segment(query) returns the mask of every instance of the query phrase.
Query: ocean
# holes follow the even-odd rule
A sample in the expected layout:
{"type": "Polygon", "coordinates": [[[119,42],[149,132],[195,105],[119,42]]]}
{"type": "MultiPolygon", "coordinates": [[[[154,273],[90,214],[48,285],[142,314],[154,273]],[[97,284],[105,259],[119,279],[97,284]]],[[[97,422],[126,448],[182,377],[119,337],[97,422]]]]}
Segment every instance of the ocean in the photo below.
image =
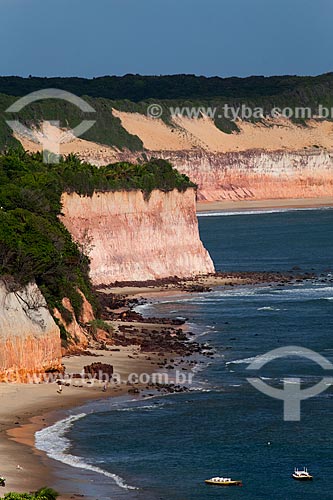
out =
{"type": "MultiPolygon", "coordinates": [[[[215,350],[215,357],[196,367],[191,392],[142,399],[131,396],[89,404],[68,414],[63,420],[37,434],[36,445],[60,462],[70,465],[59,472],[59,482],[77,481],[77,488],[96,499],[194,500],[209,499],[283,500],[328,500],[333,498],[331,479],[333,472],[333,397],[331,389],[301,402],[301,421],[287,421],[283,420],[283,402],[257,391],[246,379],[251,375],[247,368],[255,359],[273,349],[292,345],[313,350],[333,363],[333,209],[316,209],[312,210],[275,211],[268,213],[217,214],[199,217],[201,238],[214,260],[217,270],[230,271],[288,271],[292,269],[316,274],[315,278],[282,286],[278,284],[221,288],[202,294],[176,295],[138,307],[143,314],[187,318],[198,341],[209,343],[215,350]],[[206,485],[203,480],[217,475],[243,480],[243,487],[216,487],[206,485]],[[307,466],[315,481],[300,483],[290,478],[294,468],[307,466]]],[[[304,389],[333,374],[307,358],[293,355],[270,361],[255,374],[266,384],[282,390],[284,377],[298,377],[304,389]]]]}

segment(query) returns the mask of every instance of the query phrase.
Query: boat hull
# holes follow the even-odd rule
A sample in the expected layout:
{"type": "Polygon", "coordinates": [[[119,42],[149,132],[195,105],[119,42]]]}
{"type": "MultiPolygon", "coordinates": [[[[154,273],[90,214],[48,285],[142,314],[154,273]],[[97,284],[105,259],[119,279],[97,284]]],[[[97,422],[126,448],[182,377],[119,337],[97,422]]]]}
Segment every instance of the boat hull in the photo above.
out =
{"type": "Polygon", "coordinates": [[[205,480],[205,483],[209,485],[224,486],[242,486],[242,481],[234,480],[236,481],[231,481],[221,482],[209,480],[205,480]]]}
{"type": "Polygon", "coordinates": [[[297,480],[298,481],[312,481],[313,479],[313,477],[312,476],[302,477],[292,475],[293,479],[297,480]]]}

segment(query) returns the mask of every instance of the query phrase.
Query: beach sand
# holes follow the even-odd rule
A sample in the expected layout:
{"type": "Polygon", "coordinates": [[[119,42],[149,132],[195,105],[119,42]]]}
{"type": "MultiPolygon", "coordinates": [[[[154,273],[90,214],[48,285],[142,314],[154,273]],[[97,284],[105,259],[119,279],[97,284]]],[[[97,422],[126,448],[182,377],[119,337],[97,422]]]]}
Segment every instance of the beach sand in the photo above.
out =
{"type": "MultiPolygon", "coordinates": [[[[189,291],[194,292],[197,290],[186,290],[187,287],[195,286],[204,287],[220,287],[237,286],[251,284],[257,284],[267,282],[273,282],[288,279],[288,273],[284,275],[278,273],[256,272],[232,272],[228,273],[224,272],[218,272],[213,274],[184,279],[175,280],[174,282],[164,283],[153,285],[147,285],[134,282],[133,284],[125,284],[122,286],[115,286],[107,289],[102,287],[99,289],[105,293],[112,293],[128,297],[132,299],[147,299],[160,300],[167,297],[178,295],[187,295],[189,291]]],[[[159,329],[160,325],[155,325],[155,328],[159,329]]],[[[142,326],[142,323],[137,323],[137,326],[142,326]]],[[[148,325],[153,327],[153,324],[148,325]]],[[[130,323],[135,326],[133,322],[130,323]]],[[[123,321],[121,324],[125,324],[123,321]]]]}
{"type": "MultiPolygon", "coordinates": [[[[0,450],[2,458],[0,469],[0,476],[7,478],[6,487],[1,489],[0,496],[10,491],[34,491],[44,486],[58,486],[57,478],[54,473],[57,463],[50,459],[42,452],[34,447],[35,432],[63,418],[66,411],[80,406],[90,401],[126,395],[129,387],[126,383],[129,373],[153,373],[159,370],[157,366],[159,357],[155,352],[141,352],[138,346],[133,345],[125,347],[115,346],[113,351],[91,351],[94,355],[78,355],[62,358],[67,373],[81,373],[84,366],[97,362],[113,365],[115,373],[119,374],[122,380],[120,385],[109,387],[107,392],[102,392],[103,383],[88,386],[82,383],[81,379],[76,379],[75,384],[83,387],[64,386],[61,394],[57,394],[58,384],[0,384],[0,399],[2,403],[0,411],[0,450]]],[[[157,299],[169,295],[188,294],[182,287],[187,285],[224,286],[259,282],[270,278],[266,273],[244,274],[230,273],[219,275],[212,275],[182,282],[148,286],[144,285],[108,288],[110,292],[133,298],[140,297],[157,299]]],[[[142,327],[158,330],[169,325],[156,323],[143,323],[130,321],[131,327],[142,327]]],[[[66,495],[62,494],[59,499],[64,500],[76,498],[75,481],[71,492],[66,486],[66,495]]],[[[126,326],[127,322],[112,321],[114,326],[126,326]]],[[[71,474],[71,468],[66,466],[67,476],[71,474]]],[[[72,486],[69,480],[66,484],[72,486]]],[[[211,210],[218,210],[214,206],[211,210]]],[[[283,279],[278,275],[276,279],[283,279]]],[[[165,357],[172,353],[166,353],[165,357]]],[[[73,476],[77,476],[73,470],[73,476]]],[[[186,324],[181,327],[186,328],[186,324]]]]}
{"type": "MultiPolygon", "coordinates": [[[[96,362],[100,362],[114,365],[114,373],[119,373],[122,379],[122,384],[114,387],[109,387],[106,392],[102,391],[103,383],[98,383],[92,387],[64,387],[61,394],[56,393],[58,388],[57,383],[47,384],[0,384],[0,396],[2,403],[0,411],[0,442],[1,462],[0,475],[6,478],[6,487],[1,489],[1,495],[10,491],[23,492],[34,491],[46,485],[52,487],[56,482],[52,471],[54,462],[34,447],[34,436],[36,431],[55,422],[65,410],[79,406],[89,401],[108,398],[127,394],[129,387],[124,383],[130,373],[152,373],[157,369],[153,365],[154,357],[151,353],[135,354],[138,350],[136,346],[118,347],[119,351],[91,351],[99,357],[86,355],[66,357],[63,360],[67,373],[80,373],[84,366],[96,362]],[[147,361],[148,354],[152,361],[147,361]]],[[[75,498],[75,490],[59,497],[62,500],[75,498]]],[[[82,380],[78,379],[77,384],[81,384],[82,380]]]]}

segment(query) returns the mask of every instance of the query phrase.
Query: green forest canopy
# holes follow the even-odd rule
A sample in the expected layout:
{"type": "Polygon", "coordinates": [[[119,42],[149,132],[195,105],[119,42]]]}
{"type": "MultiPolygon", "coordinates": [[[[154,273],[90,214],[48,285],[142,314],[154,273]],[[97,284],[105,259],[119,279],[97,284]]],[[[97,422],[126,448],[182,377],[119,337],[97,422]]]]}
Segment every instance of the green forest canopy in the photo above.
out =
{"type": "MultiPolygon", "coordinates": [[[[132,151],[143,151],[144,147],[140,137],[130,133],[123,127],[119,118],[113,116],[112,109],[147,114],[147,109],[150,103],[160,104],[163,110],[162,120],[171,125],[169,107],[219,107],[226,104],[237,107],[243,104],[252,108],[259,107],[268,113],[275,107],[310,107],[315,116],[319,103],[328,108],[333,107],[333,72],[318,76],[253,76],[245,78],[231,77],[233,78],[207,77],[191,75],[150,76],[133,75],[117,76],[105,76],[91,79],[77,78],[43,78],[37,77],[25,78],[14,76],[0,77],[0,150],[9,145],[18,144],[5,120],[19,118],[21,122],[29,126],[37,126],[43,120],[59,120],[61,126],[66,128],[76,126],[83,118],[96,120],[96,124],[82,136],[82,138],[102,144],[132,151]],[[47,100],[34,103],[21,110],[18,116],[6,113],[6,109],[21,96],[25,96],[31,92],[49,88],[56,88],[68,91],[83,98],[97,111],[93,115],[88,113],[84,115],[79,109],[65,101],[47,100]]],[[[217,114],[214,119],[215,125],[224,132],[229,133],[238,130],[237,125],[226,117],[221,117],[217,114]]],[[[294,120],[304,126],[304,120],[294,120]]]]}
{"type": "Polygon", "coordinates": [[[51,309],[55,306],[62,310],[61,299],[66,296],[71,300],[77,319],[80,314],[83,299],[77,291],[79,287],[92,303],[95,303],[89,278],[89,260],[82,252],[58,217],[61,212],[61,196],[63,192],[75,192],[83,196],[90,196],[95,192],[123,190],[142,190],[147,198],[153,189],[168,191],[175,189],[182,191],[195,186],[185,175],[181,175],[171,164],[163,160],[153,160],[140,165],[125,163],[112,164],[99,168],[83,162],[73,155],[61,160],[59,164],[50,165],[43,163],[41,154],[30,154],[17,150],[11,150],[0,157],[0,276],[8,275],[14,278],[16,283],[22,286],[34,280],[42,291],[51,309]]]}
{"type": "Polygon", "coordinates": [[[156,76],[148,76],[128,74],[123,76],[104,76],[90,79],[74,77],[55,77],[51,78],[35,77],[24,78],[16,76],[6,76],[0,77],[0,93],[16,96],[22,96],[34,91],[47,88],[59,88],[81,96],[100,97],[113,100],[129,100],[135,102],[153,98],[162,100],[169,99],[183,100],[219,98],[236,99],[280,96],[282,94],[304,94],[308,91],[332,94],[333,86],[333,73],[327,73],[317,76],[302,76],[288,75],[263,77],[265,76],[252,76],[244,78],[234,77],[227,78],[198,76],[187,74],[156,76]]]}

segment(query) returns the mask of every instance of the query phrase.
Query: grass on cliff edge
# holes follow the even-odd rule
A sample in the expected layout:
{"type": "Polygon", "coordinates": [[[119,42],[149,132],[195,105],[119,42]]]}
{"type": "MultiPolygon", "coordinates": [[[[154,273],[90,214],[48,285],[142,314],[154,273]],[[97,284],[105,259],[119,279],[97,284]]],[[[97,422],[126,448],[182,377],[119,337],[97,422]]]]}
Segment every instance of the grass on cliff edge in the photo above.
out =
{"type": "MultiPolygon", "coordinates": [[[[75,192],[84,196],[91,196],[95,192],[104,192],[122,190],[142,190],[147,198],[153,189],[168,191],[175,189],[183,192],[189,187],[196,187],[186,176],[182,175],[164,160],[155,160],[139,165],[124,163],[118,163],[99,168],[82,162],[76,157],[71,155],[61,160],[59,164],[51,165],[43,164],[41,154],[28,154],[21,150],[11,150],[0,156],[0,276],[13,286],[23,286],[32,281],[36,282],[46,299],[50,310],[57,306],[68,324],[72,321],[71,313],[62,306],[61,299],[68,296],[73,306],[76,318],[79,319],[82,306],[82,298],[77,289],[81,290],[92,304],[98,315],[98,305],[93,293],[89,275],[89,259],[84,254],[85,246],[78,246],[58,217],[61,212],[61,196],[63,192],[71,193],[75,192]]],[[[67,335],[62,328],[63,338],[67,335]]]]}

